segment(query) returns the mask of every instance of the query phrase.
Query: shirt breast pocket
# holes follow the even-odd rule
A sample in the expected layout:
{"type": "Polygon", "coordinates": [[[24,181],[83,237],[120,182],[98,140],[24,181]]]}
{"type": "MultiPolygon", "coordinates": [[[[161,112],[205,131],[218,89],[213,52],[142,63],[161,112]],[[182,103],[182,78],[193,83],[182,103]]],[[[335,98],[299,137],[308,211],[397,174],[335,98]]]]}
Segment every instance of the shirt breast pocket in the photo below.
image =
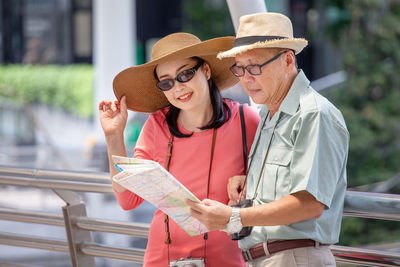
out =
{"type": "Polygon", "coordinates": [[[288,195],[290,188],[290,165],[293,153],[291,148],[283,147],[271,147],[268,154],[263,173],[262,181],[260,183],[260,197],[263,202],[270,202],[279,199],[288,195]]]}

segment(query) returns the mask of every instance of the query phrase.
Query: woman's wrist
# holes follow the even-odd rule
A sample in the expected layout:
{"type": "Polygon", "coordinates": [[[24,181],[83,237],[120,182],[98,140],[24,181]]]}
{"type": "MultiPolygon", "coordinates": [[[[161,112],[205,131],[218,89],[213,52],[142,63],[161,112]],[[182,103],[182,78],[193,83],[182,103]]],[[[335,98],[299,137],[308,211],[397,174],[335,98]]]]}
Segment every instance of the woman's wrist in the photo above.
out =
{"type": "Polygon", "coordinates": [[[113,190],[117,193],[122,193],[126,191],[127,189],[124,187],[116,183],[117,182],[112,181],[112,186],[113,190]]]}
{"type": "Polygon", "coordinates": [[[123,143],[124,138],[123,133],[124,132],[116,132],[118,133],[109,134],[105,135],[105,140],[107,144],[108,146],[108,144],[123,143]]]}

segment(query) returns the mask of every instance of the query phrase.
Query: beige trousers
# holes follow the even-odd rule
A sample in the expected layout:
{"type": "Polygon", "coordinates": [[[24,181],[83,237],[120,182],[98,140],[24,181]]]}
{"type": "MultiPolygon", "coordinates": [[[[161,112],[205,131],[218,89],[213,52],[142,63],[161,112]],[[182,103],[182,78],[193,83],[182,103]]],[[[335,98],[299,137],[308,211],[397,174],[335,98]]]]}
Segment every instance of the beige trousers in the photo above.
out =
{"type": "Polygon", "coordinates": [[[254,260],[247,262],[247,267],[331,267],[336,266],[335,260],[329,246],[321,246],[319,247],[309,247],[292,249],[279,252],[269,256],[258,258],[254,260]]]}

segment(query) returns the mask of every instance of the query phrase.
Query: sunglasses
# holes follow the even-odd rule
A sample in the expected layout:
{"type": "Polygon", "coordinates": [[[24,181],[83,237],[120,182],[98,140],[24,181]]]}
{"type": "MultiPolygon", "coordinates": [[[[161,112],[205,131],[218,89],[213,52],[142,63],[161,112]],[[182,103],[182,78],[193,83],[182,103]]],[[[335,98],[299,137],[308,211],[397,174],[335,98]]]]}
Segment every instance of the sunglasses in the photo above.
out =
{"type": "Polygon", "coordinates": [[[179,73],[178,73],[176,77],[172,79],[168,79],[162,80],[157,82],[156,87],[161,91],[167,91],[173,88],[174,86],[175,80],[181,83],[185,83],[191,80],[194,76],[199,67],[203,64],[203,61],[199,61],[197,65],[192,68],[183,71],[179,73]]]}
{"type": "Polygon", "coordinates": [[[234,76],[239,77],[243,77],[245,73],[245,71],[246,69],[248,73],[252,75],[260,75],[262,72],[261,68],[266,65],[272,62],[288,51],[290,50],[286,50],[281,52],[272,58],[260,65],[254,64],[243,67],[244,66],[237,66],[235,63],[234,65],[230,67],[230,71],[232,72],[234,76]]]}

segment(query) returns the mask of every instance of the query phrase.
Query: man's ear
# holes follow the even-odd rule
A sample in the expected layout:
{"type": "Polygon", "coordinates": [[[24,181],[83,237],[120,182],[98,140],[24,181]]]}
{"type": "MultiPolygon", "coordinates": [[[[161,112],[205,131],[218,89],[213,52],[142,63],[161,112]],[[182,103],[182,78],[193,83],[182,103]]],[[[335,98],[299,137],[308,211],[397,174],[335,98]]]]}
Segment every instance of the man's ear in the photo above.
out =
{"type": "Polygon", "coordinates": [[[297,68],[296,59],[295,55],[293,51],[288,51],[290,52],[285,53],[285,61],[286,65],[289,69],[296,68],[297,68]]]}

